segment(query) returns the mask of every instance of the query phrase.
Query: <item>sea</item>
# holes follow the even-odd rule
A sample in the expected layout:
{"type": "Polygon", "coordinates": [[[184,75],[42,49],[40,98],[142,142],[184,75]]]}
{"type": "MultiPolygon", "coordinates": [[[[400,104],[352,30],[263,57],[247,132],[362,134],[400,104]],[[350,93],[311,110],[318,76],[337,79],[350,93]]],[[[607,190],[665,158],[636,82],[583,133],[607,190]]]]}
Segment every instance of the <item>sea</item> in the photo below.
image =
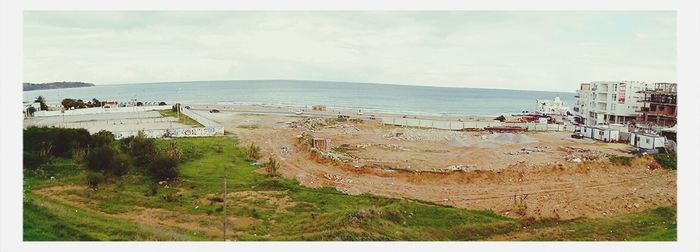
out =
{"type": "Polygon", "coordinates": [[[37,96],[42,96],[49,102],[59,102],[65,98],[82,99],[86,101],[95,98],[99,100],[113,100],[124,102],[133,100],[142,101],[190,104],[253,105],[297,107],[309,106],[318,104],[326,106],[330,109],[363,111],[368,113],[377,112],[423,115],[452,116],[466,116],[471,115],[492,116],[521,113],[525,111],[535,111],[536,99],[553,99],[558,96],[569,106],[573,105],[575,92],[532,91],[476,88],[460,88],[361,83],[282,80],[259,80],[247,81],[237,80],[235,81],[207,81],[131,84],[97,85],[93,87],[23,91],[23,98],[25,102],[33,101],[37,96]]]}

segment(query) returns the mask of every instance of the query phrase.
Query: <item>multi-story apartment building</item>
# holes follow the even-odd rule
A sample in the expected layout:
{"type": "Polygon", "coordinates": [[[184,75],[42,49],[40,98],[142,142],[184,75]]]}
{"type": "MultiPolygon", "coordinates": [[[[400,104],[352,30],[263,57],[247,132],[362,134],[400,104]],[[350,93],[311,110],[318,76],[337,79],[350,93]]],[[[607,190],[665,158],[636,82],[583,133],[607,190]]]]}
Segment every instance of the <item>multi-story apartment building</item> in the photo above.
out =
{"type": "Polygon", "coordinates": [[[639,124],[655,125],[662,126],[672,126],[676,124],[677,120],[677,83],[655,83],[653,86],[641,91],[642,97],[640,100],[644,105],[637,111],[641,113],[639,119],[639,124]]]}
{"type": "Polygon", "coordinates": [[[588,83],[582,83],[576,94],[576,103],[573,109],[576,122],[586,125],[592,125],[616,123],[617,124],[625,124],[631,121],[635,121],[641,113],[638,112],[643,105],[643,95],[639,92],[646,89],[649,84],[643,82],[633,81],[596,81],[588,83]]]}

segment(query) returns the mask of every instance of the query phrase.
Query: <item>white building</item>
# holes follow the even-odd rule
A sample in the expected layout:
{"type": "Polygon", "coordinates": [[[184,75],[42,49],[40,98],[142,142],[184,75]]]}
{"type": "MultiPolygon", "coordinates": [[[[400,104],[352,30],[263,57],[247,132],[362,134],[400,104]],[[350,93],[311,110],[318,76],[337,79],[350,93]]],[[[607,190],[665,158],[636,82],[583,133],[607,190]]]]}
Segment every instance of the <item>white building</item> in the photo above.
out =
{"type": "Polygon", "coordinates": [[[582,83],[575,97],[576,103],[573,109],[576,122],[586,125],[611,124],[611,123],[624,124],[637,119],[640,114],[639,111],[643,104],[640,100],[644,99],[638,91],[644,90],[649,84],[643,82],[631,81],[596,81],[588,83],[582,83]]]}
{"type": "Polygon", "coordinates": [[[571,109],[562,102],[559,97],[555,97],[554,100],[544,100],[536,99],[536,112],[540,114],[551,115],[566,115],[571,109]]]}

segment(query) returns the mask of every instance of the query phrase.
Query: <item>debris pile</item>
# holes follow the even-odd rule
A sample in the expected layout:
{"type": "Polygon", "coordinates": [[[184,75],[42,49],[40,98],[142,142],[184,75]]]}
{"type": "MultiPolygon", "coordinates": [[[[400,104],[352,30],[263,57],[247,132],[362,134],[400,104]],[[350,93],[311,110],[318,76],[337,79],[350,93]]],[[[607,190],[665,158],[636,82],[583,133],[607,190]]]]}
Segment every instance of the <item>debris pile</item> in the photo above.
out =
{"type": "Polygon", "coordinates": [[[535,153],[542,153],[547,152],[548,146],[535,146],[533,147],[528,147],[522,148],[518,151],[508,152],[504,152],[505,154],[514,155],[528,154],[535,153]]]}
{"type": "Polygon", "coordinates": [[[564,158],[564,159],[568,161],[579,162],[589,160],[596,160],[605,158],[609,155],[601,151],[596,150],[584,149],[569,147],[559,147],[568,153],[564,158]]]}
{"type": "Polygon", "coordinates": [[[348,124],[339,124],[334,127],[344,134],[356,134],[360,132],[360,129],[352,125],[348,124]]]}
{"type": "Polygon", "coordinates": [[[292,122],[290,126],[294,128],[299,128],[303,130],[313,132],[322,128],[328,125],[328,123],[325,119],[321,118],[316,118],[308,117],[306,118],[292,122]]]}
{"type": "Polygon", "coordinates": [[[352,179],[343,178],[339,175],[335,174],[324,174],[324,178],[325,178],[334,182],[339,183],[352,183],[352,179]]]}

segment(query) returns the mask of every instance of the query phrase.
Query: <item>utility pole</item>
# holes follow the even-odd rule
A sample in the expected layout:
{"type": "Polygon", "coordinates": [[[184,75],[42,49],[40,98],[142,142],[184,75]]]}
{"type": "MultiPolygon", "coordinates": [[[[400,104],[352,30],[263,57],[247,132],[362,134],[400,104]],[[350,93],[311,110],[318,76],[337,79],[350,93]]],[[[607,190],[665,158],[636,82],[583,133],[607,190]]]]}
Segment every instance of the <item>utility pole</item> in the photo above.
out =
{"type": "Polygon", "coordinates": [[[223,241],[226,241],[226,236],[227,220],[226,211],[227,185],[227,170],[225,165],[224,168],[224,184],[223,203],[223,241]]]}

